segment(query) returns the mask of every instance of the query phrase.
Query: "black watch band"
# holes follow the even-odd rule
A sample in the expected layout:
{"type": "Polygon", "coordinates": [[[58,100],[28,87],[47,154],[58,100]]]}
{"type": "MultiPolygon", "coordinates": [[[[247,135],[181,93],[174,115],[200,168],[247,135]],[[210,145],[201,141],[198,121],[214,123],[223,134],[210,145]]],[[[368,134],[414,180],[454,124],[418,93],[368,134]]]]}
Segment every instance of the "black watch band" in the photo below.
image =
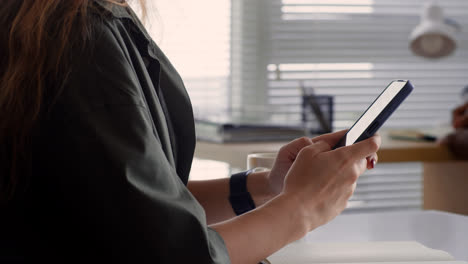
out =
{"type": "Polygon", "coordinates": [[[230,182],[229,181],[230,187],[230,191],[229,200],[234,211],[236,215],[240,215],[256,208],[253,200],[250,194],[247,189],[247,176],[253,171],[251,170],[231,175],[230,182]]]}

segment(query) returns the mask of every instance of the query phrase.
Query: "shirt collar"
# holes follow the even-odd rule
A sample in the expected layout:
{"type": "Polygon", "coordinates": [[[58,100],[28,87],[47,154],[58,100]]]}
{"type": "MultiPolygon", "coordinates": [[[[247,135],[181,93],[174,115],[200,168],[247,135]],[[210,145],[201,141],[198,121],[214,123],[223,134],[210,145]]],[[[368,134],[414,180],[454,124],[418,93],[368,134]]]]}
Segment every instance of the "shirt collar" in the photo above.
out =
{"type": "Polygon", "coordinates": [[[128,7],[117,5],[105,0],[96,0],[95,2],[103,8],[108,11],[114,16],[118,18],[128,18],[133,19],[132,15],[130,13],[127,8],[128,7]]]}
{"type": "Polygon", "coordinates": [[[148,55],[158,60],[158,50],[155,46],[153,41],[146,29],[130,7],[122,6],[115,4],[105,0],[95,0],[97,4],[109,12],[113,16],[117,18],[121,18],[130,19],[135,26],[139,29],[139,33],[143,36],[145,41],[148,46],[148,55]]]}

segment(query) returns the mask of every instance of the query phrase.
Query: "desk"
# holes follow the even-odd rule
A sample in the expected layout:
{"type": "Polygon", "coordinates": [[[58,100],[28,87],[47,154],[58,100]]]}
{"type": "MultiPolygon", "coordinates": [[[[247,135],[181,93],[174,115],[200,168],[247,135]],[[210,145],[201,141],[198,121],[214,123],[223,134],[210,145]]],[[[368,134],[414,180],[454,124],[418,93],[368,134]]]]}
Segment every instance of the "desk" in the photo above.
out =
{"type": "MultiPolygon", "coordinates": [[[[386,130],[380,133],[382,137],[382,145],[378,153],[379,158],[379,162],[411,162],[415,161],[428,162],[433,162],[450,161],[455,159],[451,152],[444,146],[440,146],[431,142],[419,142],[395,140],[388,137],[386,130]]],[[[198,141],[195,153],[196,158],[215,160],[226,162],[234,167],[244,169],[246,166],[246,159],[247,155],[253,153],[276,152],[288,142],[231,143],[213,143],[198,141]]]]}
{"type": "Polygon", "coordinates": [[[455,259],[459,260],[468,261],[468,216],[459,215],[435,211],[418,211],[410,212],[406,211],[404,212],[378,213],[354,214],[341,215],[329,223],[309,233],[303,240],[311,242],[356,242],[379,241],[416,241],[421,243],[428,247],[445,251],[451,254],[455,259]]]}
{"type": "MultiPolygon", "coordinates": [[[[417,161],[424,162],[423,166],[424,170],[424,209],[430,209],[447,211],[462,214],[468,215],[468,162],[456,161],[454,157],[447,147],[438,145],[431,142],[418,142],[395,140],[388,137],[388,132],[382,131],[380,133],[382,137],[382,145],[378,153],[379,158],[379,162],[412,162],[417,161]]],[[[242,169],[246,167],[246,159],[247,155],[252,153],[277,152],[286,142],[235,143],[220,144],[216,143],[201,142],[197,142],[195,154],[197,158],[221,161],[229,163],[231,166],[242,169]]],[[[434,133],[441,136],[449,130],[438,130],[434,133]]]]}

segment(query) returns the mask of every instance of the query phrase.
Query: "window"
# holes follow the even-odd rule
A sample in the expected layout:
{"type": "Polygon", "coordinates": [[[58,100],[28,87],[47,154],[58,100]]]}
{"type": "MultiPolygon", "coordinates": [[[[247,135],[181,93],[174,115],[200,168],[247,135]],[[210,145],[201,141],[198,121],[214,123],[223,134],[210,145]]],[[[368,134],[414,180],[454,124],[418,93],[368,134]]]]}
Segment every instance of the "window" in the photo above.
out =
{"type": "MultiPolygon", "coordinates": [[[[146,24],[150,34],[179,72],[185,84],[193,105],[195,115],[200,112],[226,109],[228,105],[228,95],[230,67],[230,0],[206,0],[202,1],[184,0],[160,0],[156,1],[147,1],[149,10],[146,24]]],[[[230,169],[226,163],[195,159],[192,166],[191,177],[199,180],[215,178],[229,175],[230,169]]]]}
{"type": "Polygon", "coordinates": [[[150,12],[147,24],[151,35],[179,72],[184,81],[194,107],[195,112],[202,108],[226,108],[228,100],[228,83],[230,59],[230,0],[206,0],[202,1],[180,0],[159,0],[157,1],[148,1],[150,12]]]}

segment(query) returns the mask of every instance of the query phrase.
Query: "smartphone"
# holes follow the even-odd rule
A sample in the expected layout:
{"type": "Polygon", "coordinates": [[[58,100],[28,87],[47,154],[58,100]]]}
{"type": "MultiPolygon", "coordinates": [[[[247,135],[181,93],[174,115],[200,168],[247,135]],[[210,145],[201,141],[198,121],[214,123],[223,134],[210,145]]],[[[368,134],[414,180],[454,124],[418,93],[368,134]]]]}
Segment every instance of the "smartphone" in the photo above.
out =
{"type": "Polygon", "coordinates": [[[412,91],[414,89],[409,80],[394,80],[383,91],[348,131],[333,148],[334,149],[344,146],[348,146],[373,136],[376,132],[407,97],[412,91]]]}

